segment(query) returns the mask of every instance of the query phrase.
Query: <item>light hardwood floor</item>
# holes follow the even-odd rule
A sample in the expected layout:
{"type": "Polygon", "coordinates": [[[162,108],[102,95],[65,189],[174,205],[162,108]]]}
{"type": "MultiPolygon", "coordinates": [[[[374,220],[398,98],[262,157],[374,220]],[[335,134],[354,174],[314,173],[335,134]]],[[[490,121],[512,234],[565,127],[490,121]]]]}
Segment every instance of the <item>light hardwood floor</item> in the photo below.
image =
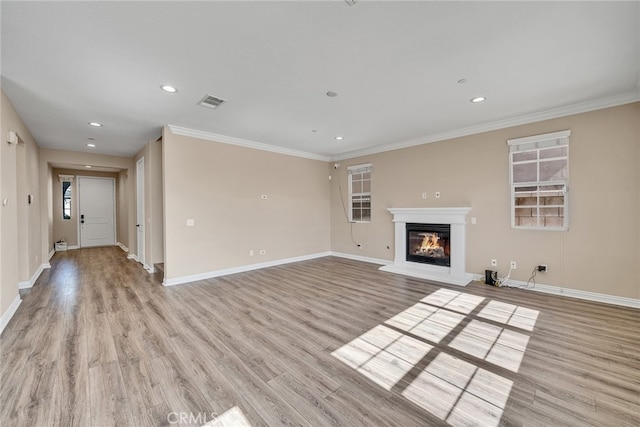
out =
{"type": "Polygon", "coordinates": [[[433,425],[640,426],[640,311],[514,289],[499,289],[476,283],[463,287],[448,286],[377,271],[376,265],[330,257],[166,288],[117,248],[94,248],[58,253],[32,289],[25,293],[20,307],[0,338],[0,426],[85,426],[200,425],[210,422],[259,425],[429,426],[433,425]]]}

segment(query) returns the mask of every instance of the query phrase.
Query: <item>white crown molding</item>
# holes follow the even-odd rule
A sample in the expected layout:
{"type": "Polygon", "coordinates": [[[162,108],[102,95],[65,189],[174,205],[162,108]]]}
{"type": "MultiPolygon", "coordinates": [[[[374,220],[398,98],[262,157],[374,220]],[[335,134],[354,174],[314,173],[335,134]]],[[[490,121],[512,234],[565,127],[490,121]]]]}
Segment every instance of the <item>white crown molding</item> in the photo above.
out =
{"type": "Polygon", "coordinates": [[[329,162],[331,160],[328,156],[291,149],[253,141],[213,133],[204,131],[187,128],[173,125],[168,125],[169,130],[174,134],[222,143],[250,148],[258,150],[271,152],[298,157],[314,160],[329,162]]]}
{"type": "Polygon", "coordinates": [[[500,129],[557,118],[607,108],[618,106],[640,101],[640,86],[634,91],[614,96],[580,103],[510,118],[445,132],[409,140],[386,144],[374,147],[337,154],[330,157],[330,161],[335,161],[348,159],[411,147],[455,138],[467,136],[500,129]]]}
{"type": "Polygon", "coordinates": [[[203,280],[233,274],[255,270],[269,267],[282,265],[295,262],[305,261],[328,256],[332,253],[329,252],[324,252],[307,255],[283,259],[241,266],[218,270],[197,274],[178,277],[169,279],[165,278],[163,281],[163,286],[171,286],[203,280]]]}
{"type": "Polygon", "coordinates": [[[19,294],[14,299],[12,303],[7,310],[3,314],[0,319],[0,334],[2,333],[17,310],[20,305],[22,301],[19,294]]]}

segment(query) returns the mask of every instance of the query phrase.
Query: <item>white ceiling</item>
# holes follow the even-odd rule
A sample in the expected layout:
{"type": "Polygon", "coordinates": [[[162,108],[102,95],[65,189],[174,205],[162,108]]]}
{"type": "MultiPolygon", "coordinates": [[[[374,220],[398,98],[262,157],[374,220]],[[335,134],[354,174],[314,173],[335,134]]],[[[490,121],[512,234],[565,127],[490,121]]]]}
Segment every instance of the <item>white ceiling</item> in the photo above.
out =
{"type": "Polygon", "coordinates": [[[40,146],[86,152],[88,138],[96,138],[94,152],[132,157],[148,140],[157,138],[166,124],[334,158],[437,139],[572,112],[640,100],[640,2],[378,2],[362,0],[352,7],[340,0],[320,2],[1,2],[2,43],[1,58],[2,86],[40,146]],[[195,105],[207,93],[228,100],[215,111],[195,105]],[[158,89],[161,84],[175,85],[180,92],[171,95],[158,89]],[[468,101],[479,94],[488,98],[485,103],[473,104],[468,101]],[[90,120],[105,124],[101,129],[88,126],[90,120]],[[326,97],[327,90],[339,93],[335,98],[326,97]]]}

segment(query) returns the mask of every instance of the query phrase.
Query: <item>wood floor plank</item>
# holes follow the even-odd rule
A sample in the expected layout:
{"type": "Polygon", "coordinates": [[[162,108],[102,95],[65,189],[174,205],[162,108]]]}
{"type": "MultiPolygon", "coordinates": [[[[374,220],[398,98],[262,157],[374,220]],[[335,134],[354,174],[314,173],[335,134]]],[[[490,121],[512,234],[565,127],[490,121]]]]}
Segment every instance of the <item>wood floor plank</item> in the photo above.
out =
{"type": "Polygon", "coordinates": [[[485,423],[507,426],[610,426],[640,426],[640,310],[514,289],[502,289],[474,283],[462,288],[378,271],[378,265],[331,257],[263,269],[166,288],[160,284],[160,275],[150,274],[115,246],[59,252],[51,260],[52,268],[42,274],[33,288],[21,291],[23,302],[0,337],[0,426],[62,425],[95,426],[125,425],[150,426],[175,424],[181,416],[181,425],[202,425],[229,411],[256,427],[284,425],[415,426],[485,423]],[[359,339],[367,349],[344,362],[336,351],[359,339]],[[447,397],[425,393],[428,388],[447,390],[447,397]],[[463,299],[448,302],[452,294],[463,299]],[[472,308],[467,302],[483,300],[472,308]]]}

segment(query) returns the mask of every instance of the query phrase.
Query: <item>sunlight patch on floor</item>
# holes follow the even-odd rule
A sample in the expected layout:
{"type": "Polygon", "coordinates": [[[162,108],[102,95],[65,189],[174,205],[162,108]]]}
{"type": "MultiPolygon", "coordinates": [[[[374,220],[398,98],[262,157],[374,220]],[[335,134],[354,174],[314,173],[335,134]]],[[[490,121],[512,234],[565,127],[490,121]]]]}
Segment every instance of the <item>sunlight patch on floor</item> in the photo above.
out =
{"type": "Polygon", "coordinates": [[[234,406],[219,416],[203,425],[202,427],[251,427],[251,425],[240,408],[236,406],[234,406]]]}
{"type": "Polygon", "coordinates": [[[333,352],[332,355],[384,388],[388,391],[414,367],[433,347],[427,343],[405,335],[397,331],[382,325],[379,325],[333,352]]]}
{"type": "Polygon", "coordinates": [[[453,426],[481,425],[486,426],[498,426],[513,385],[511,380],[437,349],[430,343],[438,344],[446,338],[450,340],[448,346],[475,358],[517,373],[524,357],[530,336],[500,325],[506,325],[526,331],[533,331],[539,311],[519,306],[446,289],[441,289],[423,298],[417,303],[334,351],[332,355],[388,391],[399,385],[402,396],[453,426]],[[430,358],[426,358],[432,350],[438,352],[422,371],[405,378],[414,367],[423,360],[425,365],[430,358]],[[464,327],[453,336],[453,330],[462,323],[464,327]]]}

